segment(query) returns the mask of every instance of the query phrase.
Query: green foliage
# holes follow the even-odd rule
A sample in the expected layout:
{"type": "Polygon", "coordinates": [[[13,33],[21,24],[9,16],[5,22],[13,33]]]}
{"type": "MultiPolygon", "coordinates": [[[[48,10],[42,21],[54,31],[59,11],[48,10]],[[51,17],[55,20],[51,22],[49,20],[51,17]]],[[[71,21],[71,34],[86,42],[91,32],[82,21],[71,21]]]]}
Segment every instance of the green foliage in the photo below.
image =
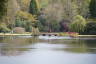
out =
{"type": "MultiPolygon", "coordinates": [[[[38,28],[36,27],[38,27],[40,31],[44,31],[45,32],[49,31],[49,29],[53,31],[54,32],[55,32],[59,31],[60,27],[59,22],[60,24],[60,21],[64,19],[64,20],[68,20],[71,22],[65,22],[65,24],[70,25],[70,29],[73,31],[78,32],[84,32],[84,31],[86,27],[86,31],[90,30],[89,29],[89,26],[85,27],[86,26],[86,20],[83,18],[88,18],[89,16],[89,10],[91,15],[94,18],[96,18],[96,2],[95,0],[91,0],[91,3],[90,2],[90,0],[67,0],[69,1],[65,0],[21,0],[23,1],[17,0],[0,0],[0,21],[2,25],[0,25],[0,31],[9,31],[9,27],[11,29],[14,27],[21,27],[25,28],[26,31],[30,32],[32,31],[32,27],[38,28]],[[38,9],[42,8],[43,10],[41,11],[38,9]],[[41,16],[43,16],[39,18],[39,14],[41,13],[40,17],[41,16]],[[39,20],[39,21],[37,20],[38,18],[39,20]],[[42,7],[39,6],[41,5],[42,7]],[[5,15],[6,13],[6,17],[5,15]],[[15,19],[15,23],[14,21],[15,19]],[[2,23],[3,21],[3,25],[2,23]],[[6,6],[7,5],[9,6],[6,6]],[[89,6],[90,5],[90,8],[89,6]]],[[[94,30],[93,30],[94,32],[96,31],[94,30]]]]}
{"type": "Polygon", "coordinates": [[[85,34],[96,35],[96,22],[94,21],[90,21],[92,22],[88,22],[86,26],[86,28],[83,34],[85,34]]]}
{"type": "Polygon", "coordinates": [[[15,26],[17,27],[21,27],[23,23],[20,19],[16,19],[15,22],[15,26]]]}
{"type": "Polygon", "coordinates": [[[37,22],[36,17],[29,13],[21,11],[18,11],[16,15],[15,26],[16,27],[21,27],[26,28],[24,29],[28,32],[31,32],[32,31],[32,27],[36,22],[36,20],[37,22]]]}
{"type": "Polygon", "coordinates": [[[38,0],[31,0],[30,5],[29,12],[34,15],[37,15],[39,11],[38,0]]]}
{"type": "Polygon", "coordinates": [[[32,30],[32,23],[28,22],[30,21],[24,21],[23,19],[23,21],[19,19],[15,21],[15,27],[21,27],[26,28],[24,29],[28,32],[31,32],[32,30]]]}
{"type": "Polygon", "coordinates": [[[3,33],[11,31],[7,26],[5,23],[1,23],[0,26],[0,32],[5,32],[3,33]]]}
{"type": "Polygon", "coordinates": [[[91,17],[96,18],[96,0],[91,0],[90,5],[89,9],[90,7],[90,11],[91,17]]]}
{"type": "Polygon", "coordinates": [[[74,0],[73,3],[74,1],[77,7],[78,7],[77,10],[79,11],[77,11],[79,15],[83,16],[84,18],[88,18],[89,16],[89,10],[90,0],[74,0]],[[75,2],[75,1],[76,1],[77,2],[75,2]]]}
{"type": "Polygon", "coordinates": [[[47,32],[48,31],[48,27],[46,22],[47,22],[45,18],[46,17],[39,16],[38,19],[39,21],[37,23],[38,29],[39,27],[40,32],[47,32]]]}
{"type": "MultiPolygon", "coordinates": [[[[18,8],[19,6],[21,10],[24,11],[29,11],[29,5],[31,0],[16,0],[18,5],[17,6],[18,8]]],[[[16,2],[15,1],[15,3],[16,3],[16,2]]]]}
{"type": "Polygon", "coordinates": [[[32,23],[28,21],[23,20],[23,21],[20,19],[16,19],[15,23],[15,27],[21,27],[26,28],[24,29],[28,32],[32,32],[32,23]]]}
{"type": "Polygon", "coordinates": [[[36,20],[37,19],[36,16],[31,14],[27,12],[22,11],[18,11],[16,14],[16,18],[20,18],[22,20],[26,20],[34,23],[36,20]]]}
{"type": "Polygon", "coordinates": [[[86,21],[82,16],[78,15],[76,16],[75,16],[73,21],[70,25],[70,29],[74,32],[80,32],[78,33],[83,32],[84,32],[86,25],[86,21]]]}
{"type": "Polygon", "coordinates": [[[25,26],[25,30],[28,32],[32,32],[32,25],[33,27],[32,23],[31,23],[27,21],[25,26]]]}
{"type": "Polygon", "coordinates": [[[51,23],[53,33],[54,32],[59,32],[60,30],[60,26],[59,22],[54,21],[54,22],[51,23]]]}
{"type": "Polygon", "coordinates": [[[49,1],[50,0],[39,0],[41,8],[42,7],[43,8],[47,6],[49,1]]]}
{"type": "Polygon", "coordinates": [[[4,16],[6,12],[7,12],[6,7],[7,0],[0,0],[0,18],[1,20],[2,16],[4,16]]]}

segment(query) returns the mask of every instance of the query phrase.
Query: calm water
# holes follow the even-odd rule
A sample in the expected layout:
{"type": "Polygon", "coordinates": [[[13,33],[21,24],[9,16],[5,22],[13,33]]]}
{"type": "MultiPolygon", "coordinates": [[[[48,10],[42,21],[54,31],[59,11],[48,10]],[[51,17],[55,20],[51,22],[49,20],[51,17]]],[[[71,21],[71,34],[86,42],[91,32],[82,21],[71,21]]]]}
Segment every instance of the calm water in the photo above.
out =
{"type": "Polygon", "coordinates": [[[96,39],[94,38],[79,38],[75,39],[67,37],[41,37],[43,36],[37,37],[20,36],[18,37],[0,37],[0,64],[96,64],[96,39]]]}

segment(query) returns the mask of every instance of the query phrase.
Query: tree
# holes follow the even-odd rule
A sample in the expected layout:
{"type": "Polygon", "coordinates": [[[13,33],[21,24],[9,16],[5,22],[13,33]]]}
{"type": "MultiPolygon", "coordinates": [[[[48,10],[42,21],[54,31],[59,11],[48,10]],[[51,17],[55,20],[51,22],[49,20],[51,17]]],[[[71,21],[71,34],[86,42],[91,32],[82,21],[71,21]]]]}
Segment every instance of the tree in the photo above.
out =
{"type": "Polygon", "coordinates": [[[78,33],[84,32],[86,25],[86,21],[82,16],[78,15],[76,16],[75,16],[73,21],[70,25],[70,29],[74,32],[80,32],[78,33]]]}
{"type": "Polygon", "coordinates": [[[91,0],[90,5],[89,9],[90,7],[90,11],[91,17],[96,18],[96,0],[91,0]]]}
{"type": "Polygon", "coordinates": [[[20,9],[20,10],[28,12],[29,11],[29,7],[30,3],[31,0],[15,0],[17,1],[17,5],[20,9]]]}
{"type": "Polygon", "coordinates": [[[60,30],[60,26],[59,22],[53,21],[51,24],[52,28],[51,26],[52,32],[59,32],[60,30]]]}
{"type": "Polygon", "coordinates": [[[10,32],[10,30],[5,23],[0,23],[0,32],[5,32],[3,33],[7,32],[10,32]]]}
{"type": "Polygon", "coordinates": [[[56,31],[54,30],[58,31],[60,29],[59,24],[59,23],[63,18],[63,14],[62,16],[63,12],[63,9],[61,5],[57,3],[53,4],[51,4],[48,6],[47,7],[44,11],[45,13],[44,12],[46,21],[47,24],[48,30],[49,31],[51,32],[52,31],[56,31]],[[59,27],[56,27],[57,26],[59,27]]]}
{"type": "Polygon", "coordinates": [[[96,22],[94,21],[90,21],[92,22],[88,22],[86,26],[86,28],[84,32],[84,34],[96,35],[96,22]]]}
{"type": "Polygon", "coordinates": [[[17,27],[21,27],[25,28],[27,32],[31,32],[32,31],[32,27],[35,23],[35,21],[37,21],[35,16],[29,13],[22,11],[18,11],[16,15],[15,26],[17,27]]]}
{"type": "Polygon", "coordinates": [[[77,7],[78,13],[78,14],[84,17],[84,18],[88,18],[89,10],[90,0],[73,0],[73,1],[78,8],[77,7]]]}
{"type": "Polygon", "coordinates": [[[47,6],[49,1],[50,0],[38,0],[40,3],[40,8],[43,8],[47,6]]]}
{"type": "Polygon", "coordinates": [[[29,12],[34,15],[37,15],[39,11],[39,4],[38,0],[31,0],[30,5],[29,12]]]}
{"type": "Polygon", "coordinates": [[[5,15],[7,11],[6,6],[7,0],[0,0],[0,19],[5,15]]]}

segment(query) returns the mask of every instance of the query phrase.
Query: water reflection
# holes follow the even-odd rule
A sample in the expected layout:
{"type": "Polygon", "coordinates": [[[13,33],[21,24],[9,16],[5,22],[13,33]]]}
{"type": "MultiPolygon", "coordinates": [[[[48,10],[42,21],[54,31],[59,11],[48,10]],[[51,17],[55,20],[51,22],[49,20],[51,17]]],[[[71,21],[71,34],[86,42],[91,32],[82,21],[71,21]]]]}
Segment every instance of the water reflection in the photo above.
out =
{"type": "Polygon", "coordinates": [[[76,39],[70,39],[72,40],[68,39],[70,40],[66,39],[68,40],[62,39],[64,40],[52,40],[50,41],[52,45],[53,44],[59,44],[66,45],[66,47],[61,49],[56,49],[59,50],[63,50],[67,52],[74,53],[91,53],[95,54],[96,52],[96,40],[90,40],[92,39],[88,40],[76,39]]]}
{"type": "Polygon", "coordinates": [[[64,49],[67,51],[77,53],[90,53],[95,54],[96,53],[95,49],[96,51],[96,43],[95,43],[96,40],[90,40],[91,41],[86,40],[77,40],[79,41],[74,40],[76,41],[71,41],[70,44],[68,44],[69,47],[64,49]],[[93,41],[95,42],[91,42],[93,41]]]}
{"type": "Polygon", "coordinates": [[[68,39],[64,40],[66,39],[60,39],[56,40],[56,39],[51,40],[47,40],[39,39],[39,37],[29,37],[31,38],[23,37],[18,37],[14,36],[16,37],[8,37],[2,38],[4,37],[0,38],[0,55],[20,55],[22,52],[27,51],[28,51],[33,48],[34,49],[38,48],[38,49],[42,48],[43,49],[62,50],[67,52],[78,53],[96,53],[96,42],[95,44],[96,40],[89,40],[75,39],[70,39],[72,40],[68,39]],[[37,44],[38,43],[40,44],[37,44]]]}
{"type": "Polygon", "coordinates": [[[0,37],[0,64],[2,61],[2,64],[6,64],[6,61],[9,64],[96,64],[96,61],[93,59],[96,59],[96,40],[87,39],[77,38],[79,39],[60,39],[58,36],[58,39],[42,39],[39,37],[25,37],[27,36],[21,37],[21,36],[19,37],[15,36],[13,37],[10,36],[6,37],[0,37]],[[79,59],[77,61],[73,60],[75,59],[79,59]],[[13,60],[12,61],[12,62],[9,61],[13,60]],[[17,61],[16,62],[16,63],[13,62],[17,61]],[[10,57],[12,58],[7,58],[10,57]],[[11,57],[12,56],[14,57],[11,57]]]}
{"type": "Polygon", "coordinates": [[[38,41],[39,40],[37,40],[34,38],[26,38],[12,37],[7,37],[3,38],[4,37],[0,38],[1,39],[0,42],[0,55],[3,56],[11,56],[20,55],[24,52],[29,50],[30,49],[26,47],[28,46],[38,41]]]}

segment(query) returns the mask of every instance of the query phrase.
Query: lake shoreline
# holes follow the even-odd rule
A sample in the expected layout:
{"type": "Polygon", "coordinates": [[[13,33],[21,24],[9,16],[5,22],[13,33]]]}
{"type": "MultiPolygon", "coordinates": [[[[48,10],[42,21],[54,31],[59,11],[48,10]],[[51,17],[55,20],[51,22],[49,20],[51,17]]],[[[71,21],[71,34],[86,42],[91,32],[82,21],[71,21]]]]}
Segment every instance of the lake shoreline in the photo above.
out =
{"type": "MultiPolygon", "coordinates": [[[[3,34],[5,33],[0,33],[0,36],[32,36],[32,34],[31,33],[27,34],[13,34],[7,33],[3,34]]],[[[96,37],[96,35],[79,35],[76,37],[96,37]]]]}

